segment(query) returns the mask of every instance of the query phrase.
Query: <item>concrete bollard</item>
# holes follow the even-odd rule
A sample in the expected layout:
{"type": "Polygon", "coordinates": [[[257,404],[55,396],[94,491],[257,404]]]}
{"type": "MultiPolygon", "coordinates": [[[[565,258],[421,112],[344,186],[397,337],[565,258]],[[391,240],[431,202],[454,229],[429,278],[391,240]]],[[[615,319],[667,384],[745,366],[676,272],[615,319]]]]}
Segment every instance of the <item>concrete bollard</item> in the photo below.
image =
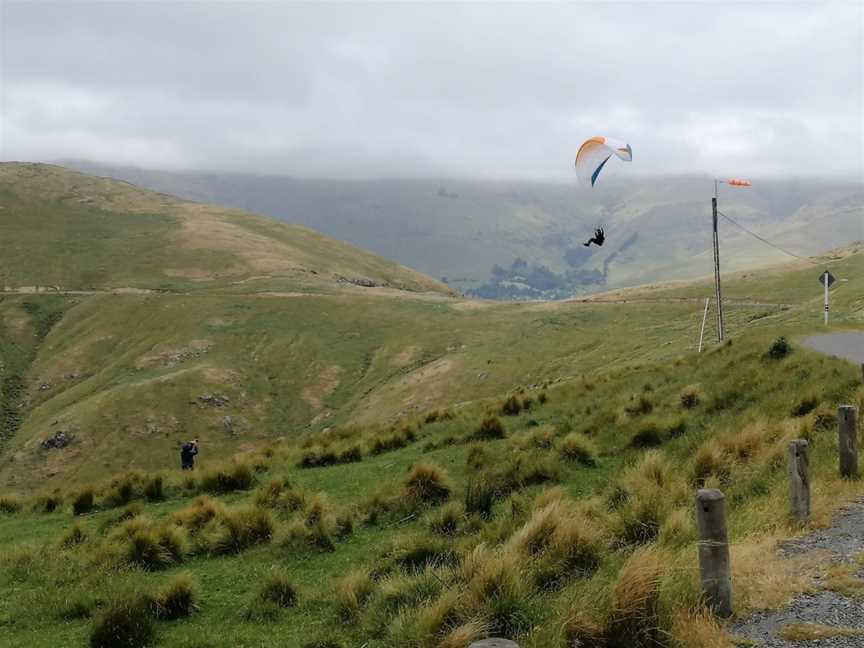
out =
{"type": "Polygon", "coordinates": [[[725,498],[722,492],[716,489],[700,489],[696,496],[696,514],[699,537],[699,563],[702,591],[708,605],[714,610],[715,614],[723,618],[727,618],[732,615],[730,562],[727,529],[725,515],[725,498]]]}
{"type": "Polygon", "coordinates": [[[858,477],[857,423],[857,407],[844,405],[839,407],[838,414],[839,452],[840,475],[844,478],[854,479],[858,477]]]}
{"type": "Polygon", "coordinates": [[[789,497],[791,513],[794,519],[800,523],[806,523],[810,517],[810,495],[808,441],[801,439],[794,439],[789,445],[788,478],[789,476],[789,497]]]}
{"type": "Polygon", "coordinates": [[[469,644],[469,648],[519,648],[518,644],[506,639],[491,638],[469,644]]]}

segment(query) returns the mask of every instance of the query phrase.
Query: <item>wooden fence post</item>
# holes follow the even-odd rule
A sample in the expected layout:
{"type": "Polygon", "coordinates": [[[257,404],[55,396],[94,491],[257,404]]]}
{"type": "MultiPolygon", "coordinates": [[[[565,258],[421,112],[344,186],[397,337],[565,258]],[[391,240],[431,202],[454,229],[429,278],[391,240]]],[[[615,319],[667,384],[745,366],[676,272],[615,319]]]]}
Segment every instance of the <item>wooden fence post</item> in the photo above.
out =
{"type": "Polygon", "coordinates": [[[518,644],[506,639],[491,638],[469,644],[469,648],[519,648],[518,644]]]}
{"type": "Polygon", "coordinates": [[[801,439],[795,439],[790,442],[789,447],[788,469],[789,485],[789,497],[791,512],[796,521],[800,523],[808,522],[810,515],[810,492],[808,446],[808,441],[801,439]]]}
{"type": "Polygon", "coordinates": [[[839,406],[838,415],[839,455],[840,473],[841,477],[853,479],[858,477],[857,423],[857,408],[849,405],[839,406]]]}
{"type": "Polygon", "coordinates": [[[700,489],[696,496],[696,513],[699,536],[699,563],[702,591],[708,604],[719,617],[728,618],[732,614],[730,562],[727,530],[725,515],[725,498],[722,492],[716,489],[700,489]]]}

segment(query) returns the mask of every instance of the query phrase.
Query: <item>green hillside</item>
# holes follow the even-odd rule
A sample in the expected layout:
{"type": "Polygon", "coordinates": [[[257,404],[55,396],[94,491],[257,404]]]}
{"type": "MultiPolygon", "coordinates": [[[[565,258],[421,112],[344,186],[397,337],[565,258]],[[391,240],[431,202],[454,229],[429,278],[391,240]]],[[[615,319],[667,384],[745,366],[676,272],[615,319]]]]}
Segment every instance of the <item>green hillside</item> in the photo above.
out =
{"type": "MultiPolygon", "coordinates": [[[[192,199],[244,208],[312,228],[391,258],[436,278],[445,277],[455,289],[480,291],[480,295],[495,298],[558,298],[650,282],[706,276],[712,272],[711,205],[713,179],[699,176],[636,178],[607,177],[591,190],[575,184],[503,181],[429,180],[343,181],[197,172],[177,173],[73,163],[77,167],[192,199]],[[602,249],[582,247],[596,226],[606,226],[607,242],[602,249]],[[508,272],[495,278],[495,265],[508,272]],[[510,268],[515,261],[525,262],[523,267],[510,268]]],[[[753,178],[751,189],[721,188],[720,209],[750,229],[798,255],[811,255],[864,239],[864,194],[859,183],[810,178],[794,179],[753,178]]],[[[744,270],[788,262],[790,258],[723,221],[721,225],[724,271],[744,270]]]]}
{"type": "Polygon", "coordinates": [[[36,286],[70,289],[142,288],[177,291],[201,288],[205,284],[225,286],[256,279],[282,279],[281,285],[299,288],[341,282],[347,285],[355,283],[417,291],[448,292],[444,286],[408,269],[301,227],[278,224],[272,220],[237,210],[188,202],[112,180],[88,176],[59,167],[39,164],[0,163],[0,234],[5,248],[0,259],[0,284],[13,288],[36,286]]]}

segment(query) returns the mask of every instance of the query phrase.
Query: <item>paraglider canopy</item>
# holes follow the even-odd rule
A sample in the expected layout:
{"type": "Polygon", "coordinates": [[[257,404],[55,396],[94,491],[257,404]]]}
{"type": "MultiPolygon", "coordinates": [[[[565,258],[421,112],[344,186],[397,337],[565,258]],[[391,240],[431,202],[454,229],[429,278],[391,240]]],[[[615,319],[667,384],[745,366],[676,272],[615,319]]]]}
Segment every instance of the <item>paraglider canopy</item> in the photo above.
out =
{"type": "Polygon", "coordinates": [[[602,136],[596,136],[585,141],[578,150],[575,160],[575,168],[579,178],[594,185],[601,171],[608,160],[614,155],[624,161],[632,161],[632,148],[625,142],[602,136]]]}

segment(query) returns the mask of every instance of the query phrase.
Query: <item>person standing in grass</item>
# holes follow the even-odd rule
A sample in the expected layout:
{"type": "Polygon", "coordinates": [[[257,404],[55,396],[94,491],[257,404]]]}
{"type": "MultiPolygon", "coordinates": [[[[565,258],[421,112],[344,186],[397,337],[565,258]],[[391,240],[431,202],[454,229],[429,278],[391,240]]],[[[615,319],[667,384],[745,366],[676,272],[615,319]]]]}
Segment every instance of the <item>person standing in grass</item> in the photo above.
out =
{"type": "Polygon", "coordinates": [[[192,470],[194,466],[195,457],[198,453],[198,440],[194,438],[191,442],[187,442],[182,445],[180,454],[181,458],[181,470],[192,470]]]}

